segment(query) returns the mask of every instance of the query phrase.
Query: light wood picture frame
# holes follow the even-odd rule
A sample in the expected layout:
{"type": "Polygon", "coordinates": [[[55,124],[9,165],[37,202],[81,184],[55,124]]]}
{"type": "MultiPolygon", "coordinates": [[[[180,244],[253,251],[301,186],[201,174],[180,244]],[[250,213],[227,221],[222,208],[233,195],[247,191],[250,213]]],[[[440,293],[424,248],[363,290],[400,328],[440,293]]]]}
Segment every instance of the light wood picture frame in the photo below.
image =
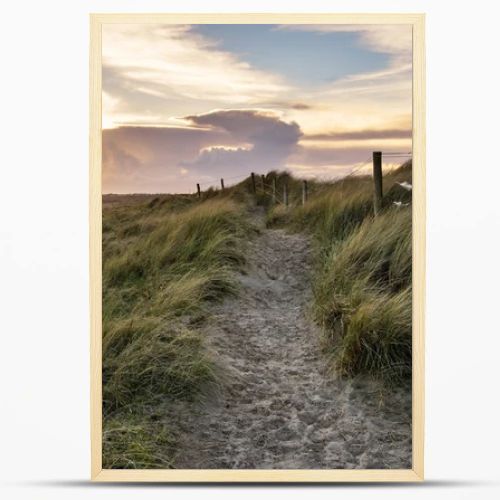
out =
{"type": "Polygon", "coordinates": [[[426,215],[425,188],[425,81],[424,14],[188,14],[152,14],[91,14],[90,19],[90,246],[90,301],[91,321],[90,344],[91,382],[91,477],[93,481],[124,482],[140,481],[149,482],[301,482],[415,482],[424,480],[424,334],[425,312],[425,219],[426,215]],[[407,470],[376,469],[358,470],[343,469],[333,470],[239,470],[163,469],[125,470],[103,469],[102,464],[102,192],[101,185],[102,141],[101,114],[102,110],[102,81],[101,32],[103,24],[134,24],[138,23],[179,24],[407,24],[412,26],[413,34],[413,189],[412,193],[413,215],[413,257],[412,406],[412,468],[407,470]]]}

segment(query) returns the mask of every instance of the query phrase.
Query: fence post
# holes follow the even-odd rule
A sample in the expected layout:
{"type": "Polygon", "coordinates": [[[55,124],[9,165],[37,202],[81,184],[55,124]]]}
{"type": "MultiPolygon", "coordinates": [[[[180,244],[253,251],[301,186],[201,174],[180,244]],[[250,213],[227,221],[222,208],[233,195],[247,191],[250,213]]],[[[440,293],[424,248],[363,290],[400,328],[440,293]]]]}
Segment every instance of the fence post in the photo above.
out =
{"type": "Polygon", "coordinates": [[[308,190],[307,181],[305,180],[303,180],[302,193],[302,204],[305,205],[307,201],[308,197],[308,190]]]}
{"type": "Polygon", "coordinates": [[[200,184],[198,182],[197,184],[197,192],[198,198],[201,198],[200,184]]]}
{"type": "Polygon", "coordinates": [[[374,190],[374,214],[377,215],[380,211],[382,207],[383,194],[382,175],[382,152],[378,151],[373,152],[373,168],[374,190]]]}
{"type": "Polygon", "coordinates": [[[224,180],[222,177],[220,180],[221,185],[221,189],[223,192],[225,188],[224,184],[224,180]]]}
{"type": "Polygon", "coordinates": [[[256,186],[255,175],[252,171],[251,175],[252,185],[253,193],[256,194],[256,186]]]}
{"type": "Polygon", "coordinates": [[[265,176],[263,173],[261,176],[261,185],[262,191],[264,194],[265,190],[265,176]]]}
{"type": "Polygon", "coordinates": [[[288,189],[287,184],[285,181],[283,188],[283,195],[284,203],[285,207],[288,207],[288,189]]]}
{"type": "Polygon", "coordinates": [[[277,182],[276,177],[273,178],[272,189],[272,200],[273,204],[276,204],[276,200],[277,182]]]}

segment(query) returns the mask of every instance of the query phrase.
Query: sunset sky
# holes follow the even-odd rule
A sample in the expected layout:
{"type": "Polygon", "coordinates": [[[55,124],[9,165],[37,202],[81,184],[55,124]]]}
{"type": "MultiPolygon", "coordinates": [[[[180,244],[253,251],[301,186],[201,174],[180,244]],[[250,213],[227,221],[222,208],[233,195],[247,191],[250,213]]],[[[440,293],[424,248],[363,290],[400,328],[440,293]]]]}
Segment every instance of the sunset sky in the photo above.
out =
{"type": "Polygon", "coordinates": [[[370,157],[373,150],[388,152],[411,151],[412,83],[411,25],[188,25],[110,24],[103,26],[103,193],[127,193],[194,192],[197,184],[217,186],[222,176],[228,185],[251,172],[265,173],[272,169],[286,169],[302,178],[333,178],[345,174],[370,157]]]}

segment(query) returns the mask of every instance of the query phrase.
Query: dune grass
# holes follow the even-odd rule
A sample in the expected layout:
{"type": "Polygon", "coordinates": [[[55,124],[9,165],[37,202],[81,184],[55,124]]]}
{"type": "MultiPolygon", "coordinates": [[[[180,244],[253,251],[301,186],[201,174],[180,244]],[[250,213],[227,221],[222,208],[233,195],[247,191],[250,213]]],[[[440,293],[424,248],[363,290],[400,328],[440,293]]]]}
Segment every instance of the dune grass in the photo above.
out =
{"type": "Polygon", "coordinates": [[[151,419],[152,402],[160,398],[194,398],[202,391],[205,384],[215,381],[216,376],[212,362],[206,355],[203,345],[203,326],[208,304],[236,291],[230,270],[244,265],[244,242],[252,231],[243,205],[229,198],[208,198],[201,202],[192,197],[172,197],[158,197],[142,203],[112,205],[103,211],[103,398],[104,432],[103,463],[105,468],[146,468],[171,466],[175,434],[162,419],[151,419]]]}
{"type": "Polygon", "coordinates": [[[175,453],[175,440],[168,429],[154,413],[147,413],[142,405],[134,405],[133,412],[121,412],[114,416],[106,416],[103,434],[103,467],[121,469],[153,469],[158,468],[167,469],[173,467],[173,457],[175,453]]]}
{"type": "Polygon", "coordinates": [[[390,381],[409,377],[411,373],[411,226],[411,209],[390,209],[373,220],[370,216],[347,237],[334,245],[325,253],[314,283],[315,304],[313,312],[325,331],[325,344],[331,355],[332,364],[342,373],[350,375],[365,372],[381,376],[390,381]]]}
{"type": "Polygon", "coordinates": [[[411,192],[406,191],[396,183],[411,180],[411,162],[384,176],[384,210],[376,219],[373,215],[373,180],[368,176],[352,177],[329,184],[324,184],[320,192],[304,206],[297,204],[287,209],[282,206],[271,208],[267,215],[267,226],[284,226],[296,231],[309,231],[316,241],[316,270],[313,282],[314,295],[313,314],[322,327],[324,348],[330,360],[331,367],[344,375],[368,373],[392,382],[408,379],[411,374],[411,264],[412,260],[411,215],[411,192]],[[395,207],[394,201],[400,201],[406,205],[395,207]]]}

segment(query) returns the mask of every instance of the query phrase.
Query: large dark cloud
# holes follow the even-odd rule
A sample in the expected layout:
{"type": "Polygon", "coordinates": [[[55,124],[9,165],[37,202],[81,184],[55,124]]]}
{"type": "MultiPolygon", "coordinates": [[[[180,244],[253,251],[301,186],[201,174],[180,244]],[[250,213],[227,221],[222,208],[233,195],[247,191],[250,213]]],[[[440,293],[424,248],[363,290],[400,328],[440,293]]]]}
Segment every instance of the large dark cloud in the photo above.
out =
{"type": "Polygon", "coordinates": [[[229,168],[236,165],[241,169],[252,169],[259,172],[263,172],[273,168],[283,168],[288,157],[295,149],[302,132],[296,123],[286,123],[275,114],[256,110],[222,110],[200,115],[194,115],[185,117],[197,126],[209,126],[228,133],[243,146],[236,149],[217,147],[202,151],[195,161],[189,162],[183,162],[183,165],[198,168],[217,168],[224,172],[229,168]]]}
{"type": "Polygon", "coordinates": [[[225,130],[237,139],[252,143],[257,147],[262,143],[275,143],[287,147],[295,145],[302,134],[299,127],[295,122],[287,123],[281,120],[276,114],[257,110],[221,110],[199,115],[186,116],[186,119],[197,125],[209,126],[225,130]]]}
{"type": "Polygon", "coordinates": [[[295,123],[286,123],[275,114],[254,110],[226,110],[185,117],[192,123],[191,127],[168,128],[164,127],[140,127],[126,126],[103,131],[103,192],[169,192],[190,191],[197,182],[204,183],[223,177],[246,176],[252,171],[263,173],[273,168],[284,168],[287,159],[297,146],[301,133],[299,126],[295,123]]]}

